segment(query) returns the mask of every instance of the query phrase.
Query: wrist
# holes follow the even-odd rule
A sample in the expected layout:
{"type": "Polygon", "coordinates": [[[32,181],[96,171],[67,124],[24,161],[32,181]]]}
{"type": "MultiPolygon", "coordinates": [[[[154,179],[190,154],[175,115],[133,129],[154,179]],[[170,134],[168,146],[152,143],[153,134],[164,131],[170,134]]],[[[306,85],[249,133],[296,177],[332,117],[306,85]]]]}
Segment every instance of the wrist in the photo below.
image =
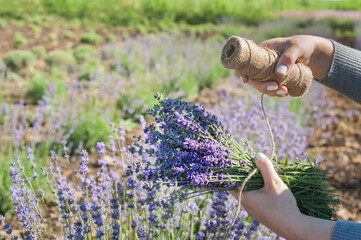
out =
{"type": "Polygon", "coordinates": [[[291,234],[285,238],[288,238],[286,239],[303,240],[330,240],[332,237],[333,230],[336,222],[319,218],[308,216],[309,215],[300,214],[297,218],[297,224],[294,228],[294,234],[289,233],[291,234]]]}

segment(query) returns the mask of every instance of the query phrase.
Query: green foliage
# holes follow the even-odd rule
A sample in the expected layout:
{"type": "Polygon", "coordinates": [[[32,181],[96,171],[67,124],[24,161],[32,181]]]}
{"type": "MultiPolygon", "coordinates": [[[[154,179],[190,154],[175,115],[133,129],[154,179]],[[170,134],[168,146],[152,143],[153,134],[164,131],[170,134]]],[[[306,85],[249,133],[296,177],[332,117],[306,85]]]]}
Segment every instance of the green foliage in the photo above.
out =
{"type": "Polygon", "coordinates": [[[119,60],[119,61],[121,64],[121,69],[117,68],[116,64],[113,63],[111,66],[111,69],[115,71],[120,71],[120,73],[128,77],[133,73],[140,71],[144,66],[141,66],[139,62],[135,61],[129,57],[127,53],[117,52],[112,52],[108,57],[119,60]]]}
{"type": "MultiPolygon", "coordinates": [[[[211,88],[216,86],[219,84],[220,84],[221,79],[225,78],[229,73],[229,70],[225,69],[220,63],[214,63],[214,68],[213,68],[206,74],[198,74],[199,77],[195,80],[199,82],[199,88],[200,90],[204,88],[211,88]]],[[[199,71],[202,71],[202,68],[199,68],[199,71]]]]}
{"type": "Polygon", "coordinates": [[[58,39],[57,35],[54,33],[50,33],[49,36],[49,40],[52,41],[57,41],[58,39]]]}
{"type": "Polygon", "coordinates": [[[35,24],[30,24],[29,27],[32,31],[32,32],[36,34],[40,34],[42,32],[42,28],[39,26],[35,24]]]}
{"type": "Polygon", "coordinates": [[[83,45],[76,47],[74,50],[74,56],[78,63],[83,63],[87,61],[87,60],[91,60],[95,55],[96,57],[97,51],[93,46],[89,45],[83,45]]]}
{"type": "Polygon", "coordinates": [[[76,19],[72,19],[69,24],[72,30],[74,30],[78,29],[81,25],[81,21],[79,19],[75,18],[76,19]]]}
{"type": "Polygon", "coordinates": [[[36,58],[36,57],[31,51],[23,50],[13,50],[6,54],[3,60],[7,66],[11,69],[15,71],[19,71],[23,68],[27,68],[33,66],[35,62],[36,58]]]}
{"type": "MultiPolygon", "coordinates": [[[[26,160],[27,158],[26,150],[25,149],[22,151],[11,152],[7,154],[0,154],[0,193],[1,191],[0,198],[0,213],[10,218],[12,215],[12,198],[9,190],[9,186],[13,184],[9,175],[9,164],[15,161],[14,156],[17,155],[23,160],[22,163],[25,167],[23,171],[27,176],[33,176],[33,169],[30,169],[30,162],[26,160]]],[[[32,178],[31,183],[34,188],[35,192],[40,188],[44,190],[46,194],[51,192],[49,184],[47,184],[46,178],[38,178],[37,181],[32,178]]],[[[44,156],[39,154],[39,149],[33,148],[35,157],[34,162],[37,166],[46,166],[47,162],[47,157],[49,153],[49,148],[44,156]]]]}
{"type": "Polygon", "coordinates": [[[32,51],[36,56],[38,58],[45,58],[47,53],[46,49],[42,46],[37,46],[33,48],[32,51]]]}
{"type": "Polygon", "coordinates": [[[29,84],[28,85],[26,93],[26,98],[31,100],[32,104],[35,104],[39,101],[37,100],[43,99],[46,88],[47,90],[47,86],[46,84],[47,80],[43,75],[39,74],[34,74],[29,84]]]}
{"type": "Polygon", "coordinates": [[[41,15],[32,15],[34,16],[30,16],[28,19],[28,21],[32,23],[33,25],[37,25],[40,26],[46,21],[47,21],[46,17],[41,15]]]}
{"type": "Polygon", "coordinates": [[[122,111],[121,112],[121,117],[124,119],[131,119],[135,121],[139,115],[144,115],[146,110],[151,107],[157,102],[154,98],[153,96],[154,94],[146,88],[141,88],[143,89],[137,89],[137,91],[133,92],[128,91],[121,94],[120,95],[116,103],[117,108],[122,111]]]}
{"type": "Polygon", "coordinates": [[[80,37],[80,41],[83,43],[93,44],[97,44],[101,42],[101,36],[94,32],[89,32],[82,34],[80,37]]]}
{"type": "Polygon", "coordinates": [[[100,70],[92,67],[85,69],[80,75],[79,73],[79,80],[82,81],[86,81],[95,80],[94,76],[96,76],[97,71],[98,71],[100,70]]]}
{"type": "Polygon", "coordinates": [[[332,29],[333,29],[337,37],[343,36],[352,37],[356,35],[356,32],[354,32],[354,26],[359,22],[351,19],[343,19],[333,18],[329,20],[329,24],[332,29]]]}
{"type": "Polygon", "coordinates": [[[72,31],[66,30],[67,31],[63,31],[65,32],[63,33],[65,37],[69,39],[73,39],[75,36],[75,35],[72,31]]]}
{"type": "Polygon", "coordinates": [[[132,24],[131,27],[132,28],[139,33],[144,36],[148,34],[149,32],[149,28],[147,28],[144,24],[140,23],[134,23],[136,24],[132,24]]]}
{"type": "Polygon", "coordinates": [[[8,215],[7,217],[11,216],[11,212],[13,208],[12,203],[12,199],[11,195],[9,191],[9,187],[12,183],[9,176],[9,159],[12,159],[13,155],[11,157],[9,153],[7,157],[6,155],[0,154],[0,170],[0,181],[1,181],[0,188],[0,192],[3,194],[0,194],[0,214],[4,215],[8,215]]]}
{"type": "Polygon", "coordinates": [[[88,70],[86,71],[81,74],[80,73],[79,80],[82,81],[89,81],[91,80],[94,73],[94,71],[90,70],[88,70]]]}
{"type": "MultiPolygon", "coordinates": [[[[97,142],[108,142],[108,136],[112,133],[109,124],[105,121],[103,116],[95,115],[97,116],[92,116],[84,114],[80,117],[82,118],[76,126],[73,132],[67,140],[72,144],[71,152],[74,153],[78,146],[81,141],[83,142],[83,148],[89,151],[93,150],[97,142]]],[[[68,130],[71,129],[74,123],[69,121],[68,130]]]]}
{"type": "Polygon", "coordinates": [[[291,35],[297,33],[297,23],[294,21],[287,19],[278,19],[276,20],[270,21],[266,21],[260,24],[259,25],[257,31],[254,35],[253,39],[256,41],[260,42],[270,38],[283,37],[291,35]]]}
{"type": "Polygon", "coordinates": [[[54,67],[61,67],[68,66],[76,64],[76,60],[72,54],[68,52],[59,50],[51,52],[45,60],[49,67],[53,68],[54,67]]]}
{"type": "Polygon", "coordinates": [[[352,10],[361,10],[360,0],[325,1],[321,0],[259,0],[255,1],[245,0],[199,0],[195,1],[185,0],[179,0],[175,1],[171,0],[135,0],[131,1],[117,0],[109,0],[105,1],[93,0],[79,0],[75,1],[69,0],[58,1],[54,0],[40,0],[34,1],[14,0],[10,1],[6,0],[0,0],[0,15],[18,18],[40,14],[61,16],[72,21],[70,25],[72,29],[78,29],[83,21],[101,22],[116,26],[122,25],[129,26],[130,24],[139,23],[143,26],[160,29],[168,28],[170,23],[179,23],[184,22],[188,24],[217,23],[221,20],[228,20],[232,19],[252,24],[256,24],[272,16],[272,13],[287,10],[298,10],[305,11],[325,9],[352,10]],[[149,25],[144,24],[145,20],[153,23],[149,25]],[[162,24],[157,26],[161,20],[162,24]]]}
{"type": "Polygon", "coordinates": [[[24,26],[25,22],[23,19],[17,18],[15,19],[11,19],[8,21],[15,25],[19,27],[20,27],[24,26]]]}
{"type": "Polygon", "coordinates": [[[0,18],[0,27],[4,27],[7,23],[8,22],[4,19],[0,18]]]}
{"type": "Polygon", "coordinates": [[[327,38],[334,38],[334,32],[328,21],[325,19],[315,21],[313,20],[306,20],[298,19],[296,20],[298,27],[300,35],[301,34],[316,35],[327,38]]]}
{"type": "Polygon", "coordinates": [[[19,33],[15,33],[14,38],[14,44],[15,48],[20,48],[27,43],[27,39],[19,33]]]}
{"type": "Polygon", "coordinates": [[[106,41],[109,42],[115,41],[117,38],[114,34],[108,34],[106,37],[106,41]]]}
{"type": "MultiPolygon", "coordinates": [[[[0,195],[0,214],[2,215],[6,215],[4,216],[9,217],[11,216],[10,212],[12,209],[12,199],[10,193],[6,187],[10,185],[9,179],[9,178],[5,171],[5,174],[1,174],[0,176],[2,180],[1,179],[2,184],[0,186],[0,190],[3,194],[0,195]],[[9,183],[7,183],[8,181],[9,183]],[[7,215],[9,216],[6,216],[7,215]]],[[[8,166],[3,166],[6,167],[8,166]]]]}
{"type": "Polygon", "coordinates": [[[184,92],[184,96],[181,96],[190,99],[195,98],[198,93],[200,89],[198,79],[195,75],[191,74],[186,74],[182,80],[182,76],[181,78],[181,82],[180,80],[178,89],[176,84],[172,90],[180,90],[178,91],[184,92]]]}

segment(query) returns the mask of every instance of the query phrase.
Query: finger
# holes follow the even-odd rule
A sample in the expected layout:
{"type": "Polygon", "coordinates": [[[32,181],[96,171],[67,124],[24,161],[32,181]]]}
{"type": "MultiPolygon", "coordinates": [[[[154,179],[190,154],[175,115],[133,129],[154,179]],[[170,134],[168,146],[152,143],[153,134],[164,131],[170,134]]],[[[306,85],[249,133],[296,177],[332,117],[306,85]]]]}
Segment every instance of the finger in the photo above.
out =
{"type": "Polygon", "coordinates": [[[246,75],[242,74],[239,70],[236,69],[235,71],[235,75],[242,81],[244,82],[242,83],[247,83],[249,79],[246,75]]]}
{"type": "Polygon", "coordinates": [[[257,153],[255,157],[255,163],[263,178],[264,182],[264,186],[267,188],[273,187],[279,183],[281,181],[282,183],[282,181],[277,174],[275,170],[271,161],[262,153],[257,153]]]}
{"type": "Polygon", "coordinates": [[[286,38],[275,38],[271,39],[264,41],[259,44],[259,46],[264,47],[265,47],[276,50],[277,51],[282,52],[285,48],[285,44],[287,40],[286,38]]]}
{"type": "Polygon", "coordinates": [[[278,86],[276,82],[272,81],[267,81],[263,82],[254,80],[249,78],[248,83],[251,85],[256,89],[261,92],[267,94],[265,95],[271,96],[284,97],[288,95],[288,91],[287,87],[283,86],[278,86]]]}
{"type": "Polygon", "coordinates": [[[289,92],[288,94],[288,90],[286,86],[280,86],[276,92],[275,91],[275,96],[279,97],[283,97],[288,96],[289,92]]]}
{"type": "Polygon", "coordinates": [[[299,47],[297,46],[292,46],[288,48],[287,48],[282,54],[276,65],[276,74],[282,77],[286,76],[288,72],[288,70],[292,68],[292,67],[295,63],[301,56],[301,52],[299,47]]]}

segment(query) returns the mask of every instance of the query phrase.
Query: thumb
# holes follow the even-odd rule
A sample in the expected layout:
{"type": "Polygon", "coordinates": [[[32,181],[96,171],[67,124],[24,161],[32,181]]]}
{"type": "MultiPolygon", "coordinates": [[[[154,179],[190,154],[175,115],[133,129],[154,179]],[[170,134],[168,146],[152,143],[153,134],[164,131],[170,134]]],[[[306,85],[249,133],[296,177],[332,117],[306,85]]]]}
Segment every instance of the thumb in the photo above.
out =
{"type": "Polygon", "coordinates": [[[257,153],[255,157],[255,163],[263,178],[265,187],[269,187],[274,185],[275,184],[280,180],[281,182],[281,180],[277,174],[271,161],[262,153],[257,153]]]}
{"type": "Polygon", "coordinates": [[[280,76],[281,77],[285,77],[287,74],[289,69],[291,69],[297,60],[301,57],[300,55],[301,53],[299,47],[295,46],[291,46],[285,50],[280,57],[276,65],[276,74],[280,76]]]}

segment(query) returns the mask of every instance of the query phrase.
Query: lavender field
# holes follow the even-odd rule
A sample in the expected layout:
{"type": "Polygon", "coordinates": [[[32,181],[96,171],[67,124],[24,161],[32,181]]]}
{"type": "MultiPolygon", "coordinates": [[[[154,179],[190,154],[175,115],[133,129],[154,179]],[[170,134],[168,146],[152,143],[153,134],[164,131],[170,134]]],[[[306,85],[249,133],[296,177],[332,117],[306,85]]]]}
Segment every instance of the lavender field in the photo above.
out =
{"type": "MultiPolygon", "coordinates": [[[[335,17],[318,19],[308,18],[279,18],[248,25],[224,19],[218,23],[193,25],[178,23],[166,30],[146,31],[147,24],[125,29],[93,29],[74,20],[61,22],[57,26],[50,17],[46,27],[46,18],[21,22],[7,20],[1,25],[0,32],[6,35],[10,26],[19,31],[0,41],[5,50],[1,51],[0,83],[0,238],[13,239],[225,239],[283,239],[252,218],[243,208],[228,236],[224,236],[234,217],[237,201],[226,191],[191,192],[180,198],[173,197],[174,187],[142,181],[136,175],[143,171],[140,163],[155,161],[146,151],[133,151],[148,148],[144,141],[144,131],[154,120],[146,111],[159,101],[153,96],[158,92],[165,97],[184,100],[194,104],[201,104],[212,114],[216,115],[233,137],[239,142],[246,140],[255,152],[270,153],[271,144],[260,103],[260,94],[249,86],[240,83],[232,71],[227,70],[220,64],[220,52],[226,38],[232,35],[242,35],[259,42],[269,38],[301,34],[311,34],[334,39],[355,48],[361,49],[361,21],[335,17]],[[49,34],[50,27],[56,29],[49,34]]],[[[343,103],[333,102],[328,91],[316,82],[303,98],[265,98],[265,105],[276,143],[276,158],[280,160],[316,158],[326,166],[322,170],[332,171],[333,166],[329,159],[333,141],[328,145],[321,139],[346,138],[343,134],[359,123],[360,107],[339,108],[343,103]]],[[[344,213],[336,210],[335,219],[358,220],[356,211],[350,203],[342,200],[344,213]]],[[[343,181],[331,178],[338,194],[342,194],[343,181]]]]}

